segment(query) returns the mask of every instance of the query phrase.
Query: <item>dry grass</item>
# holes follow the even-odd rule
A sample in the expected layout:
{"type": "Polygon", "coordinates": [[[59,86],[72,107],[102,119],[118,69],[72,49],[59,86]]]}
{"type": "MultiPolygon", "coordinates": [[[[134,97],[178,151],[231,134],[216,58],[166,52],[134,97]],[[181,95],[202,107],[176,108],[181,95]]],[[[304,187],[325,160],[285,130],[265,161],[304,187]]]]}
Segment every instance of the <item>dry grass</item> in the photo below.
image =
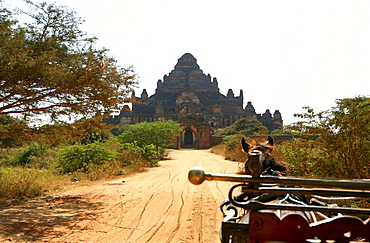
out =
{"type": "Polygon", "coordinates": [[[0,167],[0,201],[4,201],[16,199],[27,199],[45,195],[63,190],[64,188],[72,185],[77,181],[81,181],[85,184],[93,181],[111,179],[120,176],[127,176],[133,174],[142,172],[146,170],[145,165],[141,164],[132,165],[122,168],[118,163],[110,163],[112,164],[96,165],[92,164],[88,166],[86,171],[79,171],[67,174],[61,174],[51,170],[45,170],[32,168],[16,167],[0,167]]]}
{"type": "Polygon", "coordinates": [[[29,153],[30,151],[34,152],[38,152],[41,148],[33,146],[3,150],[0,151],[0,200],[7,200],[32,198],[59,191],[67,186],[74,185],[76,181],[82,182],[84,184],[94,181],[111,179],[118,176],[125,176],[144,171],[150,164],[141,156],[131,150],[120,150],[121,147],[114,143],[108,145],[110,151],[116,155],[115,160],[107,160],[100,163],[85,163],[82,169],[69,173],[62,173],[60,149],[56,148],[45,149],[41,151],[43,153],[29,153]]]}
{"type": "Polygon", "coordinates": [[[211,152],[222,156],[225,157],[225,160],[229,160],[239,162],[238,165],[238,171],[235,173],[240,174],[245,174],[245,166],[244,162],[247,160],[247,156],[241,149],[235,148],[231,150],[227,150],[223,144],[220,144],[215,146],[210,149],[211,152]]]}
{"type": "Polygon", "coordinates": [[[222,143],[211,148],[210,151],[213,153],[224,156],[226,160],[228,160],[240,162],[245,162],[247,158],[247,154],[243,152],[241,148],[237,147],[230,150],[225,149],[225,147],[222,143]]]}
{"type": "Polygon", "coordinates": [[[220,155],[222,155],[223,157],[225,150],[225,149],[223,145],[224,144],[219,144],[215,146],[210,149],[210,152],[213,153],[220,155]]]}
{"type": "Polygon", "coordinates": [[[0,167],[0,200],[19,199],[30,198],[40,196],[60,189],[71,180],[65,176],[56,175],[46,170],[39,170],[30,168],[16,167],[0,167]]]}

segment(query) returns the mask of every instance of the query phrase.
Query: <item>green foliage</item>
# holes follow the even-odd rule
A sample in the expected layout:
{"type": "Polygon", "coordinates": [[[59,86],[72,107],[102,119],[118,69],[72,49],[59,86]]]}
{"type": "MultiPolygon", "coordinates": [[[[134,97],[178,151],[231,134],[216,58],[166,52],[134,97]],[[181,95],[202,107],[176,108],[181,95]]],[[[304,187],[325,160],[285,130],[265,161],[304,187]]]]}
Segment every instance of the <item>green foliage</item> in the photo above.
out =
{"type": "Polygon", "coordinates": [[[244,135],[236,134],[234,135],[230,135],[223,138],[223,143],[222,143],[225,149],[224,153],[225,159],[236,161],[245,161],[247,157],[247,155],[242,151],[241,147],[240,142],[243,136],[244,135]]]}
{"type": "Polygon", "coordinates": [[[118,155],[118,160],[125,168],[129,168],[134,170],[135,171],[140,171],[142,167],[146,167],[151,165],[149,164],[152,163],[156,164],[158,162],[153,162],[148,163],[148,161],[143,158],[142,153],[142,149],[133,144],[129,143],[127,143],[122,145],[122,149],[121,151],[118,155]]]}
{"type": "Polygon", "coordinates": [[[55,147],[63,145],[69,145],[78,142],[82,144],[86,144],[96,142],[101,142],[109,140],[112,136],[109,131],[113,127],[110,125],[102,123],[100,117],[94,117],[89,119],[83,118],[74,123],[74,125],[64,123],[49,125],[43,125],[43,126],[33,130],[28,136],[31,141],[35,141],[46,146],[55,147]]]}
{"type": "Polygon", "coordinates": [[[139,161],[140,164],[142,161],[146,161],[147,166],[154,167],[158,166],[158,162],[161,160],[160,155],[157,150],[155,146],[152,144],[147,145],[143,145],[143,147],[139,147],[136,143],[126,143],[122,144],[123,150],[125,150],[126,154],[129,153],[129,157],[128,155],[125,160],[126,160],[127,165],[134,164],[135,164],[139,161]]]}
{"type": "Polygon", "coordinates": [[[51,191],[62,188],[64,184],[71,184],[71,178],[77,178],[84,181],[89,180],[94,180],[141,171],[148,166],[157,166],[159,160],[157,151],[154,145],[148,145],[141,148],[134,144],[127,144],[121,145],[117,139],[111,138],[103,142],[97,142],[85,145],[80,144],[50,148],[35,143],[23,148],[2,149],[0,159],[0,200],[5,199],[34,197],[41,195],[47,191],[51,191]]]}
{"type": "Polygon", "coordinates": [[[230,135],[223,138],[223,142],[225,149],[230,150],[232,150],[239,146],[240,148],[240,142],[243,136],[239,134],[235,134],[237,135],[230,135]]]}
{"type": "Polygon", "coordinates": [[[21,132],[28,134],[47,130],[49,134],[53,131],[55,137],[71,135],[71,131],[80,132],[72,129],[59,129],[63,123],[65,127],[91,131],[89,126],[92,122],[88,118],[100,117],[120,108],[120,104],[130,101],[130,94],[137,82],[132,67],[124,68],[117,65],[117,61],[109,55],[108,50],[95,45],[97,39],[84,33],[80,28],[83,21],[77,16],[75,12],[62,6],[58,6],[54,3],[38,3],[27,0],[29,10],[21,12],[30,17],[18,19],[32,19],[26,23],[18,23],[15,15],[10,11],[0,7],[0,94],[1,98],[0,116],[7,115],[22,115],[27,123],[44,121],[45,117],[49,118],[49,126],[23,130],[14,126],[0,127],[2,137],[21,132]],[[76,117],[84,117],[88,119],[76,121],[76,117]],[[53,129],[54,124],[59,126],[57,130],[53,129]],[[66,120],[70,120],[69,124],[65,124],[66,120]]]}
{"type": "Polygon", "coordinates": [[[37,143],[34,143],[19,151],[19,155],[12,159],[11,163],[15,165],[20,165],[24,166],[25,165],[29,165],[30,163],[35,161],[41,158],[43,155],[48,149],[48,148],[41,145],[37,143]]]}
{"type": "Polygon", "coordinates": [[[296,135],[301,134],[299,133],[301,132],[292,130],[285,128],[278,128],[280,129],[276,129],[271,132],[271,134],[276,135],[296,135]]]}
{"type": "Polygon", "coordinates": [[[95,164],[91,163],[87,164],[82,168],[71,174],[73,178],[77,178],[80,180],[84,180],[95,181],[104,178],[108,178],[111,176],[120,175],[125,174],[125,172],[118,162],[112,161],[101,164],[95,164]]]}
{"type": "Polygon", "coordinates": [[[370,167],[369,169],[370,159],[370,98],[364,97],[357,97],[349,99],[341,99],[337,100],[337,106],[329,110],[315,113],[313,109],[306,107],[307,113],[295,115],[305,120],[295,123],[291,128],[302,133],[321,136],[314,143],[307,141],[300,145],[302,151],[295,151],[296,158],[308,153],[314,154],[313,167],[316,167],[313,173],[324,176],[346,178],[369,178],[370,174],[370,167]]]}
{"type": "Polygon", "coordinates": [[[146,122],[138,123],[130,126],[118,136],[119,141],[123,144],[128,143],[133,143],[137,146],[143,149],[147,146],[154,145],[156,151],[160,158],[163,158],[165,155],[165,148],[173,145],[173,140],[175,136],[179,134],[182,129],[180,124],[170,120],[166,121],[146,122]]]}
{"type": "Polygon", "coordinates": [[[112,135],[117,136],[121,135],[123,132],[129,129],[130,125],[126,124],[122,124],[118,126],[111,130],[112,135]]]}
{"type": "Polygon", "coordinates": [[[266,134],[268,133],[268,129],[264,126],[263,127],[262,123],[255,119],[248,119],[244,118],[235,122],[235,123],[228,127],[221,129],[216,130],[214,134],[216,136],[224,136],[236,134],[240,134],[246,136],[250,136],[260,134],[266,134]]]}
{"type": "Polygon", "coordinates": [[[25,136],[24,132],[29,130],[29,129],[25,121],[11,116],[9,115],[1,115],[0,113],[0,147],[6,148],[20,146],[27,140],[26,136],[25,136]]]}
{"type": "Polygon", "coordinates": [[[74,172],[80,170],[84,170],[91,164],[95,164],[100,165],[107,161],[113,160],[113,155],[112,151],[108,150],[102,143],[93,143],[91,144],[83,145],[79,144],[63,147],[60,151],[60,167],[61,171],[65,173],[70,172],[74,172]]]}
{"type": "Polygon", "coordinates": [[[109,140],[113,135],[108,131],[101,131],[99,132],[90,132],[84,136],[83,135],[83,139],[79,142],[82,144],[86,144],[98,142],[103,142],[109,140]]]}
{"type": "Polygon", "coordinates": [[[309,140],[301,138],[297,139],[293,139],[282,144],[276,147],[273,154],[278,154],[283,158],[279,158],[288,163],[290,175],[299,176],[319,176],[326,177],[329,170],[334,168],[322,167],[320,163],[323,158],[323,152],[316,145],[317,141],[313,140],[309,140]]]}
{"type": "Polygon", "coordinates": [[[156,147],[154,144],[148,144],[150,145],[145,145],[142,149],[142,155],[145,160],[149,162],[149,165],[153,167],[154,166],[158,166],[158,162],[159,162],[161,158],[161,154],[158,154],[156,147]]]}

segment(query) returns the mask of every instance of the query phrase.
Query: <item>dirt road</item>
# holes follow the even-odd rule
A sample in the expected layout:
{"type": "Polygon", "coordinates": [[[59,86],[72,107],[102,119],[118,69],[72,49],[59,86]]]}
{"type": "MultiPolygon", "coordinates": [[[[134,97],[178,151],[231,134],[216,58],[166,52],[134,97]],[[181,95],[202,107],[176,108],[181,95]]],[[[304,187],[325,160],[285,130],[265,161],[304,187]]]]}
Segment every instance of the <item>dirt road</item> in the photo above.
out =
{"type": "Polygon", "coordinates": [[[206,182],[198,187],[189,183],[187,179],[188,170],[195,165],[200,165],[207,171],[226,173],[235,173],[238,168],[237,163],[226,161],[221,156],[215,155],[206,150],[179,150],[171,152],[171,159],[160,162],[160,168],[151,168],[146,172],[129,177],[114,181],[98,183],[92,186],[78,186],[57,196],[46,199],[40,199],[3,205],[0,212],[0,241],[7,242],[128,242],[136,243],[145,242],[165,243],[170,242],[219,242],[218,235],[222,216],[218,206],[226,196],[231,184],[226,182],[206,182]]]}

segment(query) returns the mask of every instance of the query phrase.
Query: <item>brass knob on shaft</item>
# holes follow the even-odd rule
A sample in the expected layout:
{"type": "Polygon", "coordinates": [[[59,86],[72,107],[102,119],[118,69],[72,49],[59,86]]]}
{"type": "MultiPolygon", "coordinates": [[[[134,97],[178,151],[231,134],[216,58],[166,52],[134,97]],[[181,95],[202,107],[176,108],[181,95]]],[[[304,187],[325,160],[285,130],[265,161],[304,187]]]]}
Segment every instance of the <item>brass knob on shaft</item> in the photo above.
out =
{"type": "Polygon", "coordinates": [[[263,167],[262,163],[260,159],[262,152],[257,150],[254,150],[249,152],[248,168],[252,175],[252,176],[256,178],[259,177],[262,171],[263,167]]]}
{"type": "Polygon", "coordinates": [[[202,184],[206,177],[203,168],[199,166],[194,166],[188,173],[188,179],[192,184],[197,185],[198,185],[202,184]]]}

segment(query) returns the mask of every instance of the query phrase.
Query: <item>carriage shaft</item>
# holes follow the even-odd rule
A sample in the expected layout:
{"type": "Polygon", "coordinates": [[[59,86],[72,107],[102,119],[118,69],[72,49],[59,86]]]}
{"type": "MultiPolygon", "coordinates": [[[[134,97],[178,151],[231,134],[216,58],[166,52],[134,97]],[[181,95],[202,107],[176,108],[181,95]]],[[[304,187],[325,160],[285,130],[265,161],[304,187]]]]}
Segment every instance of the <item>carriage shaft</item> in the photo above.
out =
{"type": "Polygon", "coordinates": [[[370,189],[370,181],[360,180],[331,179],[309,178],[289,177],[267,176],[253,177],[249,175],[237,175],[216,173],[204,172],[204,179],[210,181],[214,180],[218,181],[241,182],[248,183],[246,182],[257,183],[270,183],[284,185],[314,186],[323,187],[335,187],[339,188],[360,189],[370,189]]]}
{"type": "Polygon", "coordinates": [[[346,189],[346,190],[333,189],[311,188],[275,188],[259,187],[258,189],[243,187],[242,191],[246,193],[258,193],[281,194],[286,194],[305,195],[310,196],[314,195],[325,196],[329,196],[350,197],[370,197],[370,191],[350,190],[346,189]]]}

